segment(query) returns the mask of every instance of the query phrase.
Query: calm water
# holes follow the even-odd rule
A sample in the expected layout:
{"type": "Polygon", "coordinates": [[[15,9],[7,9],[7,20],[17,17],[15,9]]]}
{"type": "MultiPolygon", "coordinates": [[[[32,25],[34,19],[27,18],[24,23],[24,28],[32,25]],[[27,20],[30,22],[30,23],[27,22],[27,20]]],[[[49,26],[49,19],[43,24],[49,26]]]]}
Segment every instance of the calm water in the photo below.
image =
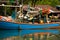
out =
{"type": "MultiPolygon", "coordinates": [[[[15,37],[18,36],[23,38],[25,35],[45,32],[44,33],[49,32],[50,34],[52,34],[52,35],[56,35],[60,33],[60,30],[54,29],[54,30],[43,30],[43,29],[42,30],[0,30],[0,40],[7,40],[6,38],[11,38],[11,37],[15,37]]],[[[13,40],[12,38],[11,40],[13,40]]],[[[10,40],[8,39],[8,40],[10,40]]]]}

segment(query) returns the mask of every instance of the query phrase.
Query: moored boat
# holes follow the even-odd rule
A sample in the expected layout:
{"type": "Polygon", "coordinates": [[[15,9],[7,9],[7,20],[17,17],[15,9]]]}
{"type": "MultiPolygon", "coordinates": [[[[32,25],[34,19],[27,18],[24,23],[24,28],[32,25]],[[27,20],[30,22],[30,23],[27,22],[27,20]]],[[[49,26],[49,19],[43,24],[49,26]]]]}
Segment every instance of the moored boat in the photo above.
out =
{"type": "MultiPolygon", "coordinates": [[[[2,21],[0,21],[0,29],[37,29],[37,28],[51,28],[51,27],[57,27],[60,26],[60,24],[55,23],[53,24],[53,23],[50,24],[50,20],[48,20],[49,18],[48,18],[48,14],[52,13],[50,11],[49,7],[48,9],[42,9],[42,8],[39,8],[39,11],[32,11],[32,10],[31,11],[29,7],[27,13],[26,13],[25,16],[23,12],[21,12],[22,11],[22,7],[19,7],[21,10],[19,12],[17,12],[17,14],[15,14],[15,10],[13,12],[11,17],[11,21],[10,18],[7,17],[8,18],[5,17],[0,19],[0,20],[2,20],[2,21]],[[19,22],[25,22],[28,21],[29,22],[31,21],[33,23],[35,22],[35,18],[39,22],[41,21],[42,24],[29,24],[28,22],[27,24],[21,23],[21,24],[18,24],[18,23],[12,23],[12,19],[19,22]],[[49,24],[43,24],[43,23],[49,23],[49,24]],[[40,20],[44,20],[44,22],[40,20]],[[9,22],[5,22],[5,21],[9,21],[9,22]],[[44,17],[41,17],[41,16],[44,16],[44,17]],[[3,21],[2,19],[4,19],[3,21]],[[6,20],[9,19],[9,20],[6,20]],[[35,15],[35,14],[37,14],[35,15]],[[38,16],[36,17],[36,16],[38,16]],[[23,21],[23,20],[25,20],[23,21]],[[30,11],[29,11],[30,10],[30,11]],[[31,20],[32,20],[32,21],[31,20]]],[[[11,6],[6,5],[7,7],[11,7],[11,6]]]]}

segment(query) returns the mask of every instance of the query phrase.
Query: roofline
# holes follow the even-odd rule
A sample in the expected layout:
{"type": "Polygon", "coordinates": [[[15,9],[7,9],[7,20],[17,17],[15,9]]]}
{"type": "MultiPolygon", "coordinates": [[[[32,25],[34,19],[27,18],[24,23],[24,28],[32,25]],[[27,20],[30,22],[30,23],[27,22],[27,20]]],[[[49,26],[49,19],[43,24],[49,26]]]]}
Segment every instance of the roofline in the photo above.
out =
{"type": "Polygon", "coordinates": [[[17,6],[13,5],[15,6],[11,5],[0,5],[0,7],[19,7],[21,6],[17,6]]]}

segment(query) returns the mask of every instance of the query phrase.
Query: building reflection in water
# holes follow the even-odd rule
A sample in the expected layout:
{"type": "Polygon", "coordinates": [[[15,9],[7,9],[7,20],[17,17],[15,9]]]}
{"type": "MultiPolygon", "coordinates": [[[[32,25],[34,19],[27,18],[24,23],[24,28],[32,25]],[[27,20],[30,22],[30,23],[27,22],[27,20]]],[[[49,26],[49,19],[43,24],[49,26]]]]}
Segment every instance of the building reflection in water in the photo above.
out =
{"type": "Polygon", "coordinates": [[[48,40],[48,38],[54,35],[55,35],[59,34],[59,30],[54,29],[56,30],[45,30],[41,29],[43,30],[18,30],[20,31],[16,30],[0,30],[0,40],[48,40]]]}

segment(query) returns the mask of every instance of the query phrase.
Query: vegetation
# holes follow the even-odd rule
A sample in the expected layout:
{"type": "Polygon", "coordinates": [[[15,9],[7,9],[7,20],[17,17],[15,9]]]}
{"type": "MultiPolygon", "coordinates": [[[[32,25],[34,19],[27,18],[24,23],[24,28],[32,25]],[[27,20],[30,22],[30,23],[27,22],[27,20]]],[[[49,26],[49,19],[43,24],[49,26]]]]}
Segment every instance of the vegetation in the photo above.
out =
{"type": "Polygon", "coordinates": [[[29,3],[32,5],[36,5],[34,4],[39,5],[47,5],[45,4],[53,6],[60,5],[60,0],[25,0],[24,3],[24,4],[29,3]]]}
{"type": "MultiPolygon", "coordinates": [[[[53,6],[60,5],[60,0],[23,0],[23,4],[29,4],[30,6],[41,5],[48,5],[53,6]]],[[[18,2],[17,4],[17,0],[16,1],[14,0],[8,0],[11,1],[4,4],[13,5],[18,5],[16,4],[20,5],[22,2],[22,0],[18,0],[18,2]],[[13,2],[15,1],[16,3],[13,2]]],[[[9,8],[5,8],[9,11],[6,13],[10,15],[11,13],[11,9],[9,8]]],[[[5,11],[1,10],[0,10],[1,15],[2,13],[3,12],[5,11]]]]}
{"type": "MultiPolygon", "coordinates": [[[[60,0],[23,0],[24,5],[25,4],[27,4],[36,5],[34,4],[39,5],[43,5],[41,4],[45,5],[47,5],[45,4],[53,6],[60,5],[60,0]]],[[[14,4],[14,1],[17,2],[19,2],[20,5],[22,2],[22,0],[17,0],[19,1],[15,0],[9,0],[11,2],[7,2],[7,4],[14,4]]],[[[16,3],[16,4],[17,4],[18,3],[16,3]]]]}

